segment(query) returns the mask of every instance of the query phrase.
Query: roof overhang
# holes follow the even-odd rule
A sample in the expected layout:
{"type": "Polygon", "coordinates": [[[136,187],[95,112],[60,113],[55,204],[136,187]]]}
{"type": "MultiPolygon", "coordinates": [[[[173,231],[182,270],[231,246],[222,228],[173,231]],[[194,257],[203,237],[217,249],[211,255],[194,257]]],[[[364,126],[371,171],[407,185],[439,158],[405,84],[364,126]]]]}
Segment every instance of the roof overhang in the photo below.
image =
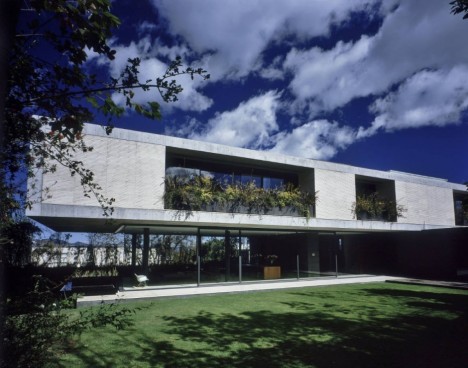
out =
{"type": "Polygon", "coordinates": [[[199,228],[212,233],[222,233],[226,230],[236,231],[240,230],[245,234],[258,232],[269,233],[339,232],[352,233],[418,231],[433,229],[449,228],[451,227],[422,224],[412,224],[377,221],[347,220],[309,218],[288,216],[258,215],[195,211],[191,212],[169,210],[149,210],[125,208],[115,208],[112,218],[103,217],[101,207],[45,204],[37,204],[30,210],[25,215],[56,231],[65,232],[98,232],[102,233],[123,232],[140,232],[145,228],[149,228],[152,233],[164,234],[173,233],[194,233],[199,228]]]}

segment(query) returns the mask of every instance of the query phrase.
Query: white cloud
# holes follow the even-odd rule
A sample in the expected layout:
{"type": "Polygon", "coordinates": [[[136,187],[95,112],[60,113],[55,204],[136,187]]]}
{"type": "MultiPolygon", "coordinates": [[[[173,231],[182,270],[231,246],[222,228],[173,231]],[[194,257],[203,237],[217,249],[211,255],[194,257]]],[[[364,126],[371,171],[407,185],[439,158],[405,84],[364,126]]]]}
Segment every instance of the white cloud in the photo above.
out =
{"type": "Polygon", "coordinates": [[[422,69],[449,67],[468,62],[465,38],[459,36],[468,32],[468,23],[451,15],[447,4],[439,1],[414,0],[410,1],[401,1],[396,11],[387,15],[378,33],[370,37],[364,36],[354,43],[337,43],[334,48],[325,51],[317,48],[306,50],[291,50],[283,66],[295,74],[289,86],[297,99],[297,106],[302,107],[306,101],[309,106],[311,118],[322,111],[329,111],[342,106],[358,97],[383,94],[394,85],[402,82],[422,69]]]}
{"type": "MultiPolygon", "coordinates": [[[[162,77],[165,73],[167,69],[167,64],[159,60],[160,55],[173,60],[177,56],[188,55],[188,50],[185,45],[170,47],[165,47],[153,42],[149,36],[140,39],[138,43],[132,42],[128,45],[120,45],[114,40],[111,45],[116,51],[116,58],[111,62],[104,59],[98,59],[97,62],[101,64],[105,63],[109,65],[109,72],[112,77],[118,78],[128,63],[128,59],[139,57],[141,60],[139,70],[139,80],[144,81],[151,80],[154,84],[156,79],[162,77]]],[[[149,91],[144,91],[141,89],[135,89],[134,103],[144,103],[150,101],[156,101],[160,103],[163,110],[175,108],[188,111],[203,111],[209,108],[214,101],[201,93],[196,89],[203,86],[204,81],[200,78],[191,79],[190,76],[185,75],[174,78],[182,86],[183,90],[178,96],[178,101],[168,104],[165,103],[160,96],[158,91],[154,88],[149,91]]],[[[115,102],[123,105],[125,101],[124,95],[116,93],[112,95],[115,102]]],[[[89,55],[94,58],[93,54],[89,55]]]]}
{"type": "Polygon", "coordinates": [[[146,34],[157,29],[157,25],[153,23],[147,21],[143,21],[138,27],[138,33],[141,34],[146,34]]]}
{"type": "Polygon", "coordinates": [[[405,81],[397,90],[375,101],[371,108],[372,112],[376,114],[376,118],[369,128],[360,128],[359,137],[371,136],[380,130],[389,131],[427,126],[442,126],[459,123],[461,114],[468,106],[468,66],[462,65],[451,69],[431,70],[421,71],[405,81]]]}
{"type": "Polygon", "coordinates": [[[259,70],[259,75],[264,78],[266,79],[273,80],[281,80],[285,78],[285,74],[282,67],[283,61],[283,57],[279,56],[278,56],[276,57],[275,57],[271,64],[259,70]]]}
{"type": "Polygon", "coordinates": [[[166,125],[165,134],[170,136],[187,137],[202,129],[202,123],[195,118],[189,118],[182,124],[177,125],[175,121],[171,124],[166,125]]]}
{"type": "MultiPolygon", "coordinates": [[[[305,0],[242,0],[230,1],[208,0],[152,0],[174,37],[175,46],[169,47],[148,36],[127,46],[115,44],[118,59],[112,70],[115,76],[121,71],[128,57],[141,56],[142,79],[153,79],[165,72],[166,65],[160,61],[180,55],[186,60],[197,59],[198,65],[209,71],[212,77],[209,82],[181,78],[184,91],[178,103],[169,105],[188,111],[205,112],[218,98],[243,98],[244,102],[231,111],[219,111],[213,116],[200,115],[187,117],[187,124],[178,130],[167,130],[168,134],[242,147],[269,150],[286,154],[321,159],[329,159],[355,142],[377,133],[431,125],[442,126],[459,122],[461,114],[467,107],[468,58],[466,38],[461,35],[468,33],[468,22],[451,15],[448,3],[438,0],[358,0],[315,1],[305,0]],[[351,42],[338,41],[327,48],[293,46],[296,40],[310,42],[315,37],[328,38],[332,27],[338,28],[350,20],[353,11],[366,11],[369,18],[382,16],[382,23],[376,34],[363,35],[351,42]],[[360,97],[370,97],[372,117],[359,128],[343,125],[338,122],[317,119],[322,112],[333,112],[360,97]],[[200,91],[200,87],[212,82],[212,91],[216,91],[217,83],[223,82],[225,90],[233,83],[245,83],[245,96],[236,91],[232,96],[214,96],[214,102],[200,91]],[[271,91],[258,95],[258,89],[284,88],[281,83],[288,85],[291,94],[271,91]],[[259,81],[271,83],[266,87],[260,84],[252,96],[246,97],[252,81],[259,81]],[[276,118],[279,108],[288,109],[290,116],[280,123],[276,118]],[[278,50],[288,50],[283,54],[273,54],[278,50]],[[270,53],[272,44],[276,49],[270,53]],[[249,76],[257,77],[246,81],[249,76]]],[[[148,94],[138,93],[135,100],[142,102],[148,99],[148,94]]],[[[153,29],[149,23],[141,27],[142,31],[153,29]]]]}
{"type": "Polygon", "coordinates": [[[210,119],[206,125],[201,127],[198,125],[199,131],[192,131],[187,137],[191,139],[206,141],[240,147],[246,147],[255,149],[259,149],[268,144],[272,134],[278,130],[278,125],[276,119],[276,112],[279,106],[280,93],[272,90],[261,95],[253,97],[249,100],[240,104],[236,109],[217,114],[214,118],[210,119]]]}
{"type": "Polygon", "coordinates": [[[269,151],[295,156],[316,159],[329,159],[334,156],[341,149],[345,149],[357,139],[355,130],[347,126],[341,126],[336,122],[332,122],[325,120],[314,120],[296,128],[289,132],[282,132],[273,137],[275,144],[269,151]]]}
{"type": "Polygon", "coordinates": [[[332,50],[326,51],[316,48],[306,51],[301,51],[294,49],[289,52],[284,63],[285,68],[293,72],[294,76],[290,84],[290,88],[298,100],[296,104],[303,106],[303,101],[308,101],[312,117],[322,111],[329,111],[345,104],[355,97],[368,94],[370,90],[358,80],[365,69],[365,60],[369,53],[371,38],[364,36],[354,44],[339,42],[332,50]]]}
{"type": "Polygon", "coordinates": [[[379,2],[375,0],[367,0],[351,1],[347,0],[327,1],[292,0],[282,1],[261,0],[255,1],[248,0],[234,1],[202,0],[195,1],[173,0],[152,0],[160,13],[168,20],[170,29],[173,34],[182,36],[188,43],[192,49],[200,54],[210,53],[204,56],[203,64],[212,75],[213,80],[224,78],[243,78],[260,67],[261,54],[273,40],[280,41],[282,37],[291,34],[303,39],[319,36],[328,35],[331,26],[345,21],[352,11],[370,9],[372,4],[379,2]]]}

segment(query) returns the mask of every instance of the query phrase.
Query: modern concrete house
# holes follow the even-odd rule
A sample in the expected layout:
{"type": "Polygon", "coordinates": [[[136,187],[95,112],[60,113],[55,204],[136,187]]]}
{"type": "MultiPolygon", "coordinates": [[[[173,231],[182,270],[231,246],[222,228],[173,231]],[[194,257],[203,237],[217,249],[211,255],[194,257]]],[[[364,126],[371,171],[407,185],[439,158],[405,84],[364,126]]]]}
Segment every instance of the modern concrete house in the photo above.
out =
{"type": "Polygon", "coordinates": [[[85,142],[95,149],[79,157],[93,172],[106,197],[116,198],[112,221],[104,217],[96,199],[84,197],[79,177],[71,177],[67,168],[59,167],[56,172],[36,175],[36,187],[48,188],[50,197],[38,199],[26,215],[57,231],[76,232],[119,232],[143,235],[142,265],[145,271],[152,266],[148,259],[151,235],[192,236],[194,240],[192,259],[181,269],[194,271],[189,275],[199,282],[221,279],[207,277],[211,273],[221,274],[223,280],[308,276],[338,274],[387,273],[431,277],[455,278],[468,269],[468,235],[464,217],[460,215],[461,202],[467,193],[465,186],[441,179],[394,171],[381,171],[328,162],[288,156],[115,128],[109,137],[102,127],[88,124],[85,128],[85,142]],[[220,193],[235,189],[244,190],[248,187],[259,189],[253,194],[279,199],[287,190],[314,200],[306,203],[306,211],[287,203],[271,201],[260,209],[225,195],[221,201],[220,193]],[[206,198],[193,207],[171,191],[200,183],[200,178],[207,179],[197,191],[192,186],[189,198],[206,198]],[[274,262],[281,269],[280,273],[260,274],[259,268],[274,262]],[[224,246],[213,256],[213,239],[222,239],[224,246]]]}

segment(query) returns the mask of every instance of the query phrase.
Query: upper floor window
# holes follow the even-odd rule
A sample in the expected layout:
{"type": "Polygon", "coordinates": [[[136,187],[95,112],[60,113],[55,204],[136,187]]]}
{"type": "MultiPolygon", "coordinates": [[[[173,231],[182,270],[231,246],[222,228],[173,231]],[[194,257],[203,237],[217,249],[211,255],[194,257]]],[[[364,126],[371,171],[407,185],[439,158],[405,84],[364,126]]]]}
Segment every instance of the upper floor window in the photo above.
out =
{"type": "Polygon", "coordinates": [[[464,193],[460,194],[455,194],[454,198],[455,220],[455,225],[460,226],[468,226],[468,195],[464,193]]]}

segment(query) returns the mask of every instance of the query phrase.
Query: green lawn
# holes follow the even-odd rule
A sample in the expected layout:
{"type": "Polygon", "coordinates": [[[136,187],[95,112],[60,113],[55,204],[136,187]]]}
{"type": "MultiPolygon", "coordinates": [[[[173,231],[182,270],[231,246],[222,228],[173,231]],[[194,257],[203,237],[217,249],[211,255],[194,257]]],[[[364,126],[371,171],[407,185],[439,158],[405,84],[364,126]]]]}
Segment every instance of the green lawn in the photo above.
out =
{"type": "Polygon", "coordinates": [[[61,358],[62,367],[223,367],[264,367],[273,368],[302,367],[410,367],[414,368],[423,367],[468,367],[468,292],[450,289],[380,283],[307,288],[278,291],[168,299],[131,305],[147,307],[137,313],[134,326],[126,330],[97,329],[83,335],[61,358]]]}

